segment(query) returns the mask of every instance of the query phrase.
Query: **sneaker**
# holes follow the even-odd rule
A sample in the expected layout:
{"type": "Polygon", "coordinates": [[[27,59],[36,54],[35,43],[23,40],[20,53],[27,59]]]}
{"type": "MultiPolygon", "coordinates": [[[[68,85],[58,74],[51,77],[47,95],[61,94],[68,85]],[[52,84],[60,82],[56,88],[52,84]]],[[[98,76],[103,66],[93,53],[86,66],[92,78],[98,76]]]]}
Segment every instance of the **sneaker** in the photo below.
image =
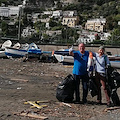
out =
{"type": "Polygon", "coordinates": [[[74,101],[74,104],[80,104],[82,102],[78,101],[74,101]]]}
{"type": "Polygon", "coordinates": [[[82,101],[83,104],[87,104],[87,99],[83,100],[82,101]]]}

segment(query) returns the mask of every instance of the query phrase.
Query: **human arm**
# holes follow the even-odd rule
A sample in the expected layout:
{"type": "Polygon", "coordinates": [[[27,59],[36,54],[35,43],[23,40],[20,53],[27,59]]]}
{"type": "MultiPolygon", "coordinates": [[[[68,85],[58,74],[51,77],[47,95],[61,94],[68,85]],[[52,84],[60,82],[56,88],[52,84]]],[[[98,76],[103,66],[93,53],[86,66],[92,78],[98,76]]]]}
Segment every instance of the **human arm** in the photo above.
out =
{"type": "Polygon", "coordinates": [[[111,66],[110,61],[107,55],[105,55],[105,67],[107,68],[111,66]]]}
{"type": "Polygon", "coordinates": [[[96,57],[96,53],[92,51],[93,58],[94,57],[96,57]]]}
{"type": "Polygon", "coordinates": [[[69,55],[74,56],[73,49],[73,48],[72,46],[69,50],[69,55]]]}

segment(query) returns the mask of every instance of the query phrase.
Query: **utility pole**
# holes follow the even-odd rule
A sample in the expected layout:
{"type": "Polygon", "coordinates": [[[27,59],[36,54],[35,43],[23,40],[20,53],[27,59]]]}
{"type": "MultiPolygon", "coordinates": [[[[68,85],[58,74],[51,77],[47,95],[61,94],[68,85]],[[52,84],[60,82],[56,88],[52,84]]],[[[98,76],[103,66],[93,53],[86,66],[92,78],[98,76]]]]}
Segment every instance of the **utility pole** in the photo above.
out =
{"type": "Polygon", "coordinates": [[[67,43],[67,25],[66,27],[66,45],[67,43]]]}
{"type": "Polygon", "coordinates": [[[20,36],[21,24],[21,18],[22,10],[22,6],[20,6],[19,11],[19,19],[18,32],[18,42],[20,40],[20,36]]]}

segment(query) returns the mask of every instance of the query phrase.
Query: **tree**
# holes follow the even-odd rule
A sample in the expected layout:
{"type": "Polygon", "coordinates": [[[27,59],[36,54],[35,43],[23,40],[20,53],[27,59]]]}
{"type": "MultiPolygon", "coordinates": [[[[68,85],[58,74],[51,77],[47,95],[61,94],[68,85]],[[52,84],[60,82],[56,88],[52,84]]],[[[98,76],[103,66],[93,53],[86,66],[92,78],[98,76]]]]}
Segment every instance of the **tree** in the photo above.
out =
{"type": "Polygon", "coordinates": [[[118,29],[114,29],[113,33],[112,31],[110,38],[109,36],[109,41],[111,41],[111,44],[114,45],[120,45],[120,28],[116,28],[118,29]]]}
{"type": "Polygon", "coordinates": [[[51,19],[50,18],[49,25],[50,27],[54,27],[57,26],[57,22],[55,20],[51,19]]]}
{"type": "Polygon", "coordinates": [[[3,21],[2,21],[1,25],[2,33],[3,36],[6,36],[8,32],[8,27],[7,22],[3,21]]]}
{"type": "Polygon", "coordinates": [[[28,22],[27,15],[26,13],[23,17],[23,24],[26,28],[28,24],[28,22]]]}

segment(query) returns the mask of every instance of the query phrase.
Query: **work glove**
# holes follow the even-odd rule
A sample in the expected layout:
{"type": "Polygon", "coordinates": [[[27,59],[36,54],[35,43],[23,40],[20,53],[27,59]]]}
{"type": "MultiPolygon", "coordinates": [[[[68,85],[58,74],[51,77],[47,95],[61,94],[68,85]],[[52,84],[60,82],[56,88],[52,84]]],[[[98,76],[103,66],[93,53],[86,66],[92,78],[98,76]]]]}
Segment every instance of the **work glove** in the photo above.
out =
{"type": "Polygon", "coordinates": [[[69,52],[72,52],[73,50],[73,45],[69,50],[69,52]]]}

